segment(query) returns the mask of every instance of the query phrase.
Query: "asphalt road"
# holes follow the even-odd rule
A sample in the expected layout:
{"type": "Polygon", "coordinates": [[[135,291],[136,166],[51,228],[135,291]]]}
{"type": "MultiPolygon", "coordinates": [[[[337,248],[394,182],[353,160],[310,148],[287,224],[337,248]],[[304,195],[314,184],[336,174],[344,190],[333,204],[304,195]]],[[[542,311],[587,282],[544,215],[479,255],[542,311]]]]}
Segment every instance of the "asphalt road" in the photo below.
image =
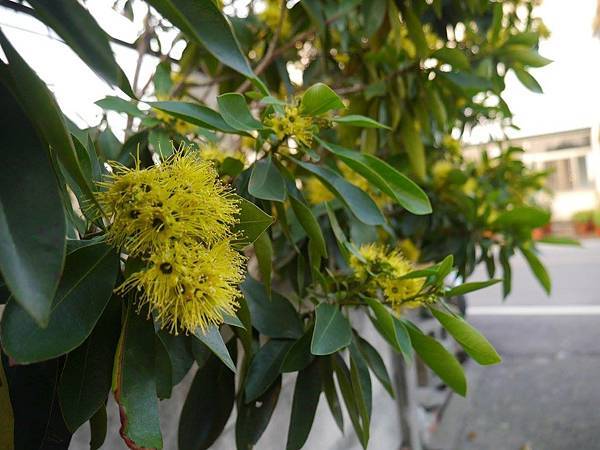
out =
{"type": "Polygon", "coordinates": [[[499,287],[472,294],[468,300],[472,313],[469,320],[490,339],[504,359],[500,365],[482,368],[469,363],[468,370],[470,392],[467,399],[452,398],[431,448],[449,450],[600,450],[600,240],[583,241],[582,248],[543,246],[542,259],[548,266],[553,282],[553,294],[548,298],[537,284],[523,259],[516,261],[513,272],[514,283],[512,295],[502,303],[499,287]]]}

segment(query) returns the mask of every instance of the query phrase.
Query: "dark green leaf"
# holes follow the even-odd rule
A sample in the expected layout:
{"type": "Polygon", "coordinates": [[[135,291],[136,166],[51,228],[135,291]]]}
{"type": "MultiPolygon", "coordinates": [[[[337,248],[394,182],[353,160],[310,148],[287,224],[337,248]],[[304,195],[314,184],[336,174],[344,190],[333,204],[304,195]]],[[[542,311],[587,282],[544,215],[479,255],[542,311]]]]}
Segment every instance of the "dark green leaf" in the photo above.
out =
{"type": "Polygon", "coordinates": [[[384,362],[378,351],[367,341],[360,336],[358,339],[358,346],[366,362],[373,373],[392,397],[394,398],[395,396],[391,380],[384,362]]]}
{"type": "Polygon", "coordinates": [[[184,335],[174,335],[164,330],[157,331],[157,336],[165,349],[171,372],[171,378],[172,386],[174,386],[181,382],[193,364],[193,356],[191,350],[190,341],[188,337],[184,335]]]}
{"type": "Polygon", "coordinates": [[[310,351],[313,329],[311,326],[302,337],[293,344],[286,356],[282,368],[282,372],[296,372],[305,368],[314,358],[310,351]]]}
{"type": "Polygon", "coordinates": [[[0,448],[8,450],[14,450],[14,422],[13,409],[11,404],[9,388],[6,376],[4,372],[2,361],[0,359],[0,411],[3,411],[0,415],[0,448]]]}
{"type": "Polygon", "coordinates": [[[422,58],[426,57],[428,55],[429,51],[426,38],[423,30],[423,26],[415,12],[411,6],[406,6],[402,11],[402,15],[406,24],[409,36],[415,46],[418,56],[422,58]]]}
{"type": "Polygon", "coordinates": [[[103,408],[111,388],[114,354],[120,331],[121,311],[121,298],[113,297],[90,336],[80,347],[68,354],[61,376],[58,391],[62,413],[68,428],[72,433],[93,416],[99,409],[103,408]]]}
{"type": "Polygon", "coordinates": [[[328,357],[326,358],[318,358],[319,365],[322,383],[322,389],[325,394],[329,408],[339,429],[343,434],[344,430],[344,419],[337,391],[333,377],[333,372],[332,357],[328,357]]]}
{"type": "Polygon", "coordinates": [[[493,225],[503,227],[515,226],[518,227],[526,227],[533,228],[540,227],[548,223],[550,219],[550,213],[546,210],[531,206],[520,206],[501,213],[493,223],[493,225]]]}
{"type": "Polygon", "coordinates": [[[271,339],[255,353],[248,369],[244,387],[244,400],[246,404],[254,401],[266,391],[281,373],[283,362],[287,354],[294,342],[290,340],[285,340],[271,339]]]}
{"type": "Polygon", "coordinates": [[[192,103],[177,101],[160,101],[158,102],[148,102],[152,107],[169,114],[174,117],[201,127],[212,130],[221,131],[227,133],[240,133],[239,131],[227,124],[219,113],[205,106],[196,103],[192,103]]]}
{"type": "Polygon", "coordinates": [[[253,243],[273,222],[273,218],[251,202],[245,199],[240,197],[240,211],[239,220],[236,224],[233,231],[236,233],[236,238],[235,242],[236,246],[243,248],[253,243]]]}
{"type": "Polygon", "coordinates": [[[218,96],[217,98],[219,109],[223,118],[227,124],[236,129],[242,131],[250,131],[262,128],[262,124],[253,117],[244,98],[241,94],[233,93],[228,93],[218,96]]]}
{"type": "Polygon", "coordinates": [[[352,387],[356,400],[357,406],[361,421],[361,433],[359,436],[363,448],[367,449],[370,433],[370,421],[372,409],[372,388],[370,376],[368,368],[363,356],[353,342],[350,348],[350,372],[352,387]]]}
{"type": "Polygon", "coordinates": [[[426,172],[425,155],[425,150],[415,122],[410,116],[405,116],[401,122],[400,127],[400,134],[404,148],[407,153],[411,167],[413,171],[419,180],[424,180],[426,172]]]}
{"type": "Polygon", "coordinates": [[[491,286],[500,282],[500,279],[491,279],[491,280],[476,282],[469,282],[455,287],[451,289],[446,293],[446,297],[450,298],[462,295],[491,286]]]}
{"type": "Polygon", "coordinates": [[[323,257],[327,257],[327,250],[325,241],[319,223],[310,209],[310,208],[303,203],[292,196],[290,196],[290,202],[293,210],[300,224],[308,236],[315,244],[319,252],[323,257]]]}
{"type": "Polygon", "coordinates": [[[317,116],[325,113],[331,110],[345,108],[344,104],[338,95],[328,86],[322,83],[317,83],[307,89],[302,96],[300,107],[302,113],[311,116],[317,116]]]}
{"type": "Polygon", "coordinates": [[[254,247],[263,284],[264,285],[268,295],[270,296],[271,292],[271,281],[272,265],[273,251],[270,238],[267,232],[263,232],[254,243],[254,247]]]}
{"type": "Polygon", "coordinates": [[[535,253],[530,249],[526,247],[519,247],[533,273],[540,283],[548,295],[551,293],[551,280],[549,275],[546,269],[535,253]]]}
{"type": "Polygon", "coordinates": [[[368,117],[360,115],[352,114],[343,116],[335,117],[332,120],[333,122],[345,125],[360,127],[365,128],[371,128],[390,129],[390,127],[382,124],[368,117]]]}
{"type": "Polygon", "coordinates": [[[260,199],[283,202],[286,197],[285,181],[279,170],[272,161],[270,155],[267,157],[255,162],[253,166],[252,171],[248,185],[248,192],[253,196],[260,199]]]}
{"type": "Polygon", "coordinates": [[[350,324],[348,320],[342,313],[339,307],[326,303],[320,303],[316,309],[316,321],[311,344],[311,353],[314,355],[328,355],[336,352],[346,347],[350,344],[352,337],[352,332],[350,324]]]}
{"type": "Polygon", "coordinates": [[[252,321],[253,326],[263,335],[273,338],[278,338],[299,339],[304,333],[303,324],[295,309],[289,301],[273,290],[270,299],[263,285],[248,275],[241,287],[244,296],[251,313],[252,321]]]}
{"type": "Polygon", "coordinates": [[[255,401],[249,404],[240,401],[237,406],[238,410],[235,432],[237,449],[244,450],[251,450],[258,441],[264,432],[270,420],[278,400],[281,389],[281,377],[278,377],[271,385],[267,391],[255,401]]]}
{"type": "Polygon", "coordinates": [[[368,225],[380,225],[385,223],[385,219],[378,207],[368,195],[360,189],[347,181],[339,174],[335,171],[329,168],[295,160],[296,164],[315,175],[323,184],[343,202],[356,217],[359,220],[368,225]]]}
{"type": "Polygon", "coordinates": [[[438,309],[430,308],[430,311],[443,326],[456,340],[472,358],[480,364],[485,365],[489,365],[496,364],[501,362],[501,358],[494,348],[484,336],[467,322],[460,317],[446,313],[438,309]]]}
{"type": "Polygon", "coordinates": [[[356,396],[352,387],[351,374],[342,357],[337,353],[333,358],[333,367],[335,372],[342,397],[346,406],[347,411],[352,423],[354,429],[361,443],[364,448],[364,439],[365,435],[361,425],[356,396]]]}
{"type": "Polygon", "coordinates": [[[47,324],[50,315],[52,300],[55,294],[64,264],[66,223],[58,186],[45,146],[37,137],[34,128],[10,92],[0,82],[0,106],[5,113],[0,125],[0,147],[3,155],[0,167],[0,259],[0,270],[5,281],[16,301],[40,324],[47,324]]]}
{"type": "Polygon", "coordinates": [[[52,313],[47,328],[40,328],[19,305],[12,301],[7,306],[2,318],[1,336],[4,350],[19,363],[29,363],[49,359],[66,353],[78,347],[90,334],[110,299],[118,271],[118,257],[115,251],[102,242],[95,245],[84,247],[67,256],[65,270],[53,302],[52,313]]]}
{"type": "Polygon", "coordinates": [[[536,50],[519,45],[508,45],[503,48],[503,51],[507,57],[525,66],[536,67],[542,67],[554,62],[540,55],[536,50]]]}
{"type": "Polygon", "coordinates": [[[523,69],[517,67],[513,67],[513,70],[516,76],[523,85],[528,89],[533,92],[541,94],[543,93],[543,89],[535,78],[527,71],[523,69]]]}
{"type": "Polygon", "coordinates": [[[123,71],[117,64],[109,44],[108,35],[97,23],[89,12],[75,0],[32,0],[30,3],[35,11],[35,15],[58,34],[62,39],[89,67],[110,84],[119,88],[129,96],[135,96],[123,71]]]}
{"type": "Polygon", "coordinates": [[[106,408],[103,404],[95,413],[90,420],[90,450],[97,450],[103,445],[106,438],[107,430],[107,415],[106,408]]]}
{"type": "Polygon", "coordinates": [[[232,372],[236,373],[236,366],[230,355],[217,326],[213,326],[204,332],[199,330],[193,335],[210,349],[232,372]]]}
{"type": "Polygon", "coordinates": [[[467,386],[463,369],[459,362],[446,350],[444,346],[431,337],[422,333],[417,327],[408,322],[406,327],[410,335],[412,345],[416,352],[425,363],[453,390],[462,396],[466,396],[467,386]]]}
{"type": "Polygon", "coordinates": [[[402,206],[414,214],[428,214],[432,212],[431,204],[426,194],[418,185],[384,161],[372,155],[349,150],[339,146],[319,140],[323,146],[337,156],[346,164],[383,192],[395,200],[402,206]]]}
{"type": "MultiPolygon", "coordinates": [[[[233,372],[225,367],[215,356],[211,356],[205,364],[198,371],[191,386],[182,409],[179,423],[178,444],[180,449],[193,450],[201,450],[208,449],[220,435],[225,426],[233,408],[235,397],[235,376],[233,372]]],[[[232,350],[236,349],[232,345],[232,350]]]]}
{"type": "Polygon", "coordinates": [[[148,137],[149,144],[151,145],[153,150],[160,155],[164,159],[170,157],[174,150],[174,147],[168,132],[160,128],[154,128],[150,130],[148,137]]]}
{"type": "Polygon", "coordinates": [[[365,24],[365,34],[368,38],[375,33],[380,28],[387,13],[387,0],[363,0],[363,12],[365,24]]]}
{"type": "Polygon", "coordinates": [[[299,372],[295,385],[286,450],[298,450],[302,448],[310,432],[319,401],[321,390],[321,381],[318,361],[314,361],[308,366],[299,372]]]}
{"type": "Polygon", "coordinates": [[[402,353],[407,359],[412,357],[410,338],[404,324],[393,317],[389,310],[376,299],[366,298],[366,300],[376,317],[370,318],[379,332],[397,352],[402,353]]]}
{"type": "Polygon", "coordinates": [[[162,449],[162,439],[160,428],[154,366],[155,362],[154,352],[155,338],[153,323],[141,316],[135,313],[134,308],[130,303],[124,322],[115,357],[115,367],[113,375],[113,388],[115,398],[120,407],[121,427],[120,434],[131,449],[136,447],[162,449]]]}

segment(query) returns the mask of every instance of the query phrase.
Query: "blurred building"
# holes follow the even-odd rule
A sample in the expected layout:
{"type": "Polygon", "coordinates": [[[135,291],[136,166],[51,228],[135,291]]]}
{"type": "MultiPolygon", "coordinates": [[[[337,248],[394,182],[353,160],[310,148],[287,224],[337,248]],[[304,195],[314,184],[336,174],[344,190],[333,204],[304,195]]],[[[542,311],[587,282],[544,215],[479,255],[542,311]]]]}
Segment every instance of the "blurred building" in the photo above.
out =
{"type": "Polygon", "coordinates": [[[522,159],[525,164],[534,169],[551,171],[547,184],[548,188],[553,192],[553,197],[546,200],[552,211],[554,221],[565,221],[570,219],[573,213],[578,211],[598,208],[600,201],[600,130],[598,126],[518,138],[499,143],[479,144],[465,147],[465,157],[477,157],[481,151],[486,150],[490,156],[496,156],[499,151],[500,144],[504,147],[512,146],[524,148],[522,159]]]}

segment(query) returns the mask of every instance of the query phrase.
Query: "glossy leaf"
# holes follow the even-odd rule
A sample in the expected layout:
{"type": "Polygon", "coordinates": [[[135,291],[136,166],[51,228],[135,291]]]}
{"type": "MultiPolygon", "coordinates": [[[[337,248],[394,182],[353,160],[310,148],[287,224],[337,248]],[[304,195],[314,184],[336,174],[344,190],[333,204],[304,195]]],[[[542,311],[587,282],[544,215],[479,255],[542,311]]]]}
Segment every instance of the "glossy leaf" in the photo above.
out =
{"type": "Polygon", "coordinates": [[[393,385],[384,362],[378,351],[367,341],[360,336],[357,341],[358,343],[358,347],[370,369],[393,399],[395,397],[393,385]]]}
{"type": "Polygon", "coordinates": [[[392,315],[389,310],[376,299],[368,298],[365,299],[376,317],[370,318],[379,332],[397,352],[401,353],[407,358],[411,358],[412,354],[410,338],[407,331],[402,323],[396,320],[392,315]]]}
{"type": "Polygon", "coordinates": [[[327,250],[325,240],[320,225],[309,207],[292,196],[290,196],[290,201],[293,211],[302,227],[308,236],[315,244],[319,252],[323,257],[327,257],[327,250]]]}
{"type": "Polygon", "coordinates": [[[110,84],[119,88],[133,98],[134,94],[123,71],[116,62],[110,46],[107,34],[98,24],[89,12],[79,3],[75,0],[32,0],[30,3],[35,11],[35,15],[58,34],[62,39],[89,67],[110,84]]]}
{"type": "Polygon", "coordinates": [[[254,247],[261,276],[261,279],[269,296],[271,292],[271,282],[272,268],[273,250],[270,238],[267,232],[263,232],[254,243],[254,247]]]}
{"type": "Polygon", "coordinates": [[[430,308],[431,313],[456,340],[471,357],[480,364],[485,365],[489,365],[496,364],[501,362],[501,358],[494,348],[484,336],[467,322],[460,317],[446,313],[438,309],[430,308]]]}
{"type": "Polygon", "coordinates": [[[340,174],[329,168],[295,160],[296,164],[315,175],[327,188],[338,197],[359,220],[368,225],[380,225],[385,223],[385,219],[377,206],[367,194],[357,187],[345,180],[340,174]]]}
{"type": "Polygon", "coordinates": [[[328,86],[322,83],[317,83],[307,89],[302,96],[300,106],[301,112],[306,115],[313,116],[317,116],[325,113],[331,110],[345,108],[344,104],[338,95],[328,86]]]}
{"type": "Polygon", "coordinates": [[[213,130],[229,133],[240,133],[239,131],[227,124],[219,113],[205,106],[195,103],[176,101],[160,101],[156,102],[149,102],[149,105],[172,116],[201,127],[213,130]]]}
{"type": "Polygon", "coordinates": [[[52,303],[64,265],[66,224],[58,186],[45,146],[37,137],[34,128],[15,99],[0,81],[0,104],[6,113],[0,124],[0,147],[4,150],[0,168],[0,269],[5,282],[15,299],[39,325],[48,324],[52,303]]]}
{"type": "Polygon", "coordinates": [[[332,359],[335,355],[331,357],[323,358],[318,358],[322,384],[322,388],[326,398],[328,405],[336,424],[342,433],[344,432],[344,419],[338,394],[333,377],[333,368],[332,359]]]}
{"type": "Polygon", "coordinates": [[[154,367],[154,327],[152,322],[135,313],[133,306],[129,305],[123,326],[115,358],[112,389],[120,409],[121,427],[120,432],[123,439],[130,448],[140,447],[158,449],[162,449],[162,439],[159,420],[154,367]]]}
{"type": "Polygon", "coordinates": [[[294,339],[300,338],[304,333],[303,325],[301,320],[291,303],[277,292],[273,291],[270,298],[263,285],[248,275],[241,287],[241,289],[251,313],[252,321],[252,325],[262,334],[271,338],[294,339]]]}
{"type": "Polygon", "coordinates": [[[191,386],[182,409],[179,422],[178,443],[180,449],[193,450],[200,450],[209,449],[224,429],[233,408],[235,397],[235,375],[218,358],[213,355],[208,360],[198,371],[191,386]]]}
{"type": "Polygon", "coordinates": [[[160,128],[151,129],[148,135],[148,140],[154,151],[160,155],[163,159],[167,158],[173,154],[174,150],[174,146],[171,140],[168,132],[160,128]]]}
{"type": "Polygon", "coordinates": [[[232,372],[236,373],[236,368],[235,363],[231,357],[217,326],[211,326],[205,333],[199,330],[193,335],[198,339],[212,351],[232,372]]]}
{"type": "Polygon", "coordinates": [[[270,155],[267,157],[255,162],[253,166],[252,171],[248,185],[248,192],[253,196],[260,199],[283,202],[286,197],[286,192],[285,181],[279,170],[272,161],[270,155]]]}
{"type": "Polygon", "coordinates": [[[40,328],[16,302],[9,302],[2,318],[1,336],[5,351],[19,363],[29,363],[49,359],[66,353],[78,347],[91,333],[111,297],[118,270],[118,257],[114,250],[103,243],[84,247],[68,255],[63,276],[53,303],[52,315],[46,328],[40,328]]]}
{"type": "Polygon", "coordinates": [[[237,449],[252,449],[264,432],[269,423],[278,400],[281,389],[281,377],[278,377],[271,385],[268,390],[255,401],[248,404],[244,402],[239,402],[237,406],[238,410],[235,431],[237,449]]]}
{"type": "Polygon", "coordinates": [[[368,117],[360,115],[352,114],[336,117],[332,119],[333,122],[345,125],[366,128],[371,128],[390,129],[390,127],[382,124],[368,117]]]}
{"type": "Polygon", "coordinates": [[[302,448],[307,439],[311,429],[319,401],[321,390],[321,381],[318,361],[315,361],[299,372],[294,390],[286,450],[298,450],[302,448]]]}
{"type": "Polygon", "coordinates": [[[248,369],[244,387],[244,399],[245,403],[249,403],[259,398],[271,385],[277,378],[280,375],[284,359],[294,342],[290,340],[285,340],[271,339],[258,350],[254,355],[248,369]]]}
{"type": "Polygon", "coordinates": [[[447,298],[451,298],[453,297],[462,295],[491,286],[500,282],[500,279],[491,279],[491,280],[476,282],[470,282],[462,284],[451,289],[446,293],[447,298]]]}
{"type": "Polygon", "coordinates": [[[62,372],[58,389],[62,413],[69,430],[73,432],[88,420],[92,418],[99,409],[103,408],[111,387],[113,362],[115,350],[120,332],[121,308],[121,298],[114,297],[109,304],[89,338],[79,347],[68,355],[62,372]]]}
{"type": "Polygon", "coordinates": [[[146,116],[146,114],[140,110],[134,103],[116,96],[108,96],[104,98],[95,102],[96,105],[103,109],[108,110],[116,111],[116,112],[128,114],[130,116],[142,118],[146,116]]]}
{"type": "Polygon", "coordinates": [[[350,348],[350,373],[353,391],[356,399],[357,407],[361,421],[361,433],[359,436],[363,448],[367,447],[370,436],[370,421],[372,410],[372,386],[368,368],[363,356],[357,348],[355,343],[353,342],[350,348]]]}
{"type": "Polygon", "coordinates": [[[519,247],[534,275],[538,280],[548,295],[551,293],[551,280],[549,275],[546,269],[535,253],[530,249],[526,247],[519,247]]]}
{"type": "Polygon", "coordinates": [[[273,218],[253,203],[245,199],[240,197],[240,209],[239,220],[236,224],[233,231],[236,233],[236,238],[235,242],[236,246],[243,248],[253,243],[273,222],[273,218]]]}
{"type": "Polygon", "coordinates": [[[338,354],[336,354],[333,359],[333,366],[341,393],[349,416],[354,429],[364,449],[365,447],[365,436],[368,439],[362,427],[355,393],[352,386],[351,373],[342,357],[338,354]]]}
{"type": "Polygon", "coordinates": [[[107,432],[107,415],[106,408],[103,404],[95,413],[90,420],[90,450],[98,450],[104,443],[106,438],[107,432]]]}
{"type": "Polygon", "coordinates": [[[412,345],[416,352],[424,362],[428,366],[454,391],[460,395],[465,396],[467,391],[467,387],[465,375],[462,367],[455,357],[451,355],[445,347],[433,338],[422,333],[418,328],[408,323],[406,327],[410,335],[412,345]]]}
{"type": "Polygon", "coordinates": [[[402,206],[414,214],[428,214],[432,212],[431,204],[426,194],[418,185],[384,161],[372,155],[349,150],[334,144],[329,143],[319,140],[320,143],[328,150],[337,156],[347,165],[366,179],[383,192],[395,200],[402,206]]]}
{"type": "Polygon", "coordinates": [[[351,344],[352,332],[350,324],[348,320],[342,313],[338,306],[326,303],[320,303],[316,309],[316,320],[311,345],[311,353],[314,355],[328,355],[337,352],[351,344]]]}
{"type": "Polygon", "coordinates": [[[302,370],[312,362],[314,358],[310,350],[313,331],[312,327],[305,332],[305,333],[301,338],[294,342],[294,343],[288,352],[284,360],[282,367],[282,372],[296,372],[302,370]]]}
{"type": "Polygon", "coordinates": [[[262,128],[262,124],[252,116],[245,99],[241,94],[233,93],[226,93],[217,97],[220,112],[225,122],[233,128],[242,131],[250,131],[262,128]]]}

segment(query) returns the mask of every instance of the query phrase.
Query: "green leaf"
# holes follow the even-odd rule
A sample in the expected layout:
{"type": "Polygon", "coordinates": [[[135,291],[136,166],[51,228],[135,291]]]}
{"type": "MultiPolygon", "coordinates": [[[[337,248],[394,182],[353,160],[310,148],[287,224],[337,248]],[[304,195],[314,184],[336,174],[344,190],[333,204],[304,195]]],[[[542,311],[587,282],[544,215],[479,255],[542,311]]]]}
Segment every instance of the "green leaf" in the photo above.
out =
{"type": "Polygon", "coordinates": [[[146,114],[140,110],[138,108],[135,103],[115,96],[108,96],[103,99],[96,101],[95,104],[101,108],[106,110],[110,110],[130,115],[130,116],[142,118],[146,117],[146,114]]]}
{"type": "Polygon", "coordinates": [[[227,124],[236,129],[242,131],[250,131],[260,129],[262,128],[262,124],[252,116],[243,95],[235,93],[228,93],[218,96],[217,98],[219,109],[223,118],[227,124]]]}
{"type": "Polygon", "coordinates": [[[366,179],[383,192],[392,198],[409,211],[417,215],[430,214],[432,211],[431,204],[426,194],[418,185],[384,161],[372,155],[358,152],[346,149],[337,145],[318,140],[318,142],[331,152],[337,156],[347,165],[366,179]]]}
{"type": "Polygon", "coordinates": [[[456,340],[473,359],[482,365],[493,365],[501,362],[501,358],[490,343],[481,333],[460,317],[449,314],[434,308],[430,308],[430,311],[442,325],[456,340]]]}
{"type": "Polygon", "coordinates": [[[271,385],[267,391],[255,401],[248,404],[240,401],[237,406],[238,412],[235,431],[236,441],[236,445],[238,449],[252,449],[264,432],[270,420],[278,400],[281,389],[281,377],[278,377],[271,385]]]}
{"type": "MultiPolygon", "coordinates": [[[[509,260],[509,252],[508,247],[503,246],[500,250],[499,259],[503,269],[503,279],[502,283],[503,287],[503,297],[506,298],[510,294],[512,282],[512,272],[509,260]]],[[[510,253],[512,256],[512,249],[510,253]]]]}
{"type": "Polygon", "coordinates": [[[383,338],[398,352],[403,354],[406,358],[410,359],[412,355],[410,338],[406,329],[403,323],[395,319],[388,309],[376,299],[370,298],[364,298],[375,315],[371,320],[383,338]]]}
{"type": "Polygon", "coordinates": [[[236,368],[235,363],[232,359],[217,326],[213,326],[204,332],[199,330],[194,333],[194,336],[210,349],[232,372],[236,373],[236,368]]]}
{"type": "Polygon", "coordinates": [[[301,370],[308,366],[312,362],[314,358],[310,350],[313,331],[313,327],[310,327],[301,338],[296,341],[287,353],[282,366],[282,372],[296,372],[301,370]]]}
{"type": "Polygon", "coordinates": [[[9,387],[2,363],[2,359],[0,359],[0,411],[3,411],[0,415],[0,448],[8,450],[14,450],[14,420],[12,404],[11,404],[9,387]]]}
{"type": "Polygon", "coordinates": [[[122,146],[121,142],[118,140],[110,128],[107,128],[99,133],[96,144],[100,151],[100,155],[104,161],[117,160],[119,156],[122,146]]]}
{"type": "Polygon", "coordinates": [[[332,118],[333,122],[345,125],[365,128],[369,128],[392,129],[388,126],[380,123],[368,117],[360,115],[352,114],[348,114],[350,115],[340,116],[332,118]]]}
{"type": "Polygon", "coordinates": [[[318,116],[332,110],[345,108],[344,104],[338,95],[328,86],[322,83],[317,83],[307,89],[302,96],[300,106],[302,114],[313,116],[318,116]]]}
{"type": "Polygon", "coordinates": [[[359,436],[363,448],[367,448],[370,435],[370,421],[372,410],[372,387],[371,380],[368,368],[363,356],[358,349],[354,341],[350,347],[350,372],[352,387],[356,400],[357,406],[361,421],[361,433],[359,436]]]}
{"type": "Polygon", "coordinates": [[[205,106],[195,103],[176,101],[160,101],[158,102],[148,102],[149,105],[172,116],[201,127],[213,130],[236,134],[247,134],[241,132],[227,124],[221,115],[217,112],[205,106]]]}
{"type": "Polygon", "coordinates": [[[385,219],[378,207],[366,193],[357,187],[347,181],[339,174],[335,171],[329,168],[308,163],[297,160],[293,160],[296,164],[315,175],[325,186],[341,200],[356,217],[360,221],[368,225],[380,225],[385,223],[385,219]]]}
{"type": "Polygon", "coordinates": [[[271,292],[271,282],[272,266],[273,250],[270,238],[267,232],[263,232],[254,243],[254,246],[262,281],[269,296],[271,292]]]}
{"type": "Polygon", "coordinates": [[[459,70],[470,70],[470,64],[468,59],[464,53],[460,49],[456,48],[443,47],[443,48],[436,50],[431,56],[443,62],[451,65],[454,69],[459,70]]]}
{"type": "MultiPolygon", "coordinates": [[[[46,141],[47,147],[51,148],[79,189],[92,204],[97,204],[92,191],[89,180],[86,179],[78,160],[74,146],[63,115],[54,97],[45,84],[25,62],[11,45],[0,30],[0,44],[9,62],[8,71],[3,71],[5,87],[12,92],[36,130],[38,135],[46,141]]],[[[8,95],[2,94],[2,100],[10,102],[8,95]]],[[[4,112],[10,109],[3,108],[4,112]]],[[[16,109],[13,106],[10,110],[16,109]]]]}
{"type": "Polygon", "coordinates": [[[296,382],[294,392],[286,450],[298,450],[302,448],[306,441],[311,430],[319,401],[321,390],[321,381],[318,361],[314,361],[304,369],[299,372],[296,382]]]}
{"type": "Polygon", "coordinates": [[[88,339],[79,347],[68,355],[61,376],[58,391],[62,414],[70,431],[74,432],[83,424],[94,416],[99,409],[103,408],[111,387],[113,365],[115,350],[120,332],[121,310],[121,299],[114,296],[88,339]]]}
{"type": "Polygon", "coordinates": [[[407,27],[409,36],[415,46],[418,57],[425,58],[429,54],[429,50],[424,32],[422,24],[411,6],[406,6],[402,11],[402,15],[407,27]]]}
{"type": "Polygon", "coordinates": [[[271,338],[292,339],[299,339],[304,333],[303,324],[298,314],[290,302],[278,293],[273,290],[270,299],[263,285],[248,275],[242,284],[241,289],[251,313],[252,321],[252,325],[262,334],[271,338]]]}
{"type": "Polygon", "coordinates": [[[410,117],[406,116],[401,122],[400,129],[400,134],[404,148],[407,153],[410,164],[413,171],[419,180],[424,180],[426,174],[425,149],[416,125],[416,122],[410,117]]]}
{"type": "Polygon", "coordinates": [[[258,399],[268,389],[281,373],[282,365],[287,354],[294,342],[290,340],[271,339],[258,350],[254,355],[250,363],[244,385],[244,399],[245,403],[249,403],[258,399]]]}
{"type": "Polygon", "coordinates": [[[131,97],[135,96],[123,71],[117,64],[110,46],[107,33],[102,29],[87,10],[75,0],[31,0],[30,4],[34,9],[37,17],[56,32],[69,47],[93,70],[108,83],[119,88],[131,97]]]}
{"type": "Polygon", "coordinates": [[[540,283],[548,295],[551,293],[551,280],[549,275],[546,269],[535,253],[531,249],[522,246],[520,249],[528,263],[533,273],[540,283]]]}
{"type": "Polygon", "coordinates": [[[99,243],[95,245],[84,247],[68,255],[64,272],[53,303],[51,317],[46,328],[40,328],[21,307],[12,301],[7,305],[2,318],[1,334],[4,350],[18,362],[23,364],[46,360],[66,353],[78,347],[90,334],[100,317],[111,297],[118,270],[118,257],[115,251],[104,243],[99,243]]]}
{"type": "Polygon", "coordinates": [[[358,347],[370,369],[393,399],[395,396],[391,380],[384,362],[378,351],[367,341],[361,337],[358,337],[358,347]]]}
{"type": "Polygon", "coordinates": [[[115,398],[120,407],[121,427],[120,434],[130,448],[140,447],[145,448],[162,449],[162,442],[156,394],[154,345],[155,341],[154,327],[152,322],[135,313],[133,305],[129,304],[115,356],[115,367],[113,373],[113,389],[115,398]]]}
{"type": "Polygon", "coordinates": [[[350,324],[348,320],[342,313],[339,307],[326,303],[320,303],[316,309],[316,321],[311,344],[311,353],[314,355],[328,355],[336,352],[350,345],[352,337],[352,332],[350,324]]]}
{"type": "Polygon", "coordinates": [[[255,162],[253,166],[252,171],[248,185],[248,192],[253,196],[260,199],[283,202],[286,197],[285,181],[278,168],[273,163],[270,155],[267,157],[255,162]]]}
{"type": "MultiPolygon", "coordinates": [[[[233,408],[235,397],[235,374],[226,368],[215,356],[211,356],[208,360],[198,371],[191,386],[182,409],[179,422],[178,437],[178,445],[180,449],[193,450],[202,450],[210,448],[222,432],[227,422],[233,408]]],[[[232,346],[233,351],[236,346],[232,346]]]]}
{"type": "Polygon", "coordinates": [[[462,284],[451,289],[446,293],[446,297],[450,298],[462,295],[478,290],[483,289],[490,286],[498,283],[503,280],[497,279],[491,279],[491,280],[475,282],[470,282],[462,284]]]}
{"type": "Polygon", "coordinates": [[[107,415],[106,408],[103,404],[90,419],[90,450],[98,450],[104,443],[106,438],[107,432],[107,415]]]}
{"type": "Polygon", "coordinates": [[[380,29],[387,12],[387,0],[364,0],[362,5],[365,25],[364,29],[366,37],[370,37],[380,29]]]}
{"type": "Polygon", "coordinates": [[[239,247],[243,248],[253,243],[273,222],[273,218],[251,202],[243,198],[239,197],[240,203],[240,211],[239,220],[236,224],[233,231],[236,235],[235,245],[239,247]]]}
{"type": "Polygon", "coordinates": [[[344,430],[344,419],[339,398],[333,377],[333,372],[332,357],[328,357],[326,358],[318,358],[319,365],[322,383],[322,388],[324,393],[330,410],[338,427],[343,434],[344,430]]]}
{"type": "Polygon", "coordinates": [[[535,78],[527,71],[523,69],[516,67],[512,67],[513,71],[520,82],[528,89],[533,92],[541,94],[543,93],[543,89],[535,78]]]}
{"type": "Polygon", "coordinates": [[[153,6],[156,10],[189,37],[205,48],[222,63],[251,79],[256,78],[249,64],[240,47],[229,22],[212,0],[149,0],[149,4],[153,6]]]}
{"type": "Polygon", "coordinates": [[[513,226],[518,227],[526,227],[533,228],[540,227],[548,223],[550,219],[550,212],[543,209],[531,206],[519,206],[501,213],[493,223],[494,226],[505,227],[509,227],[513,226]]]}
{"type": "Polygon", "coordinates": [[[508,58],[525,66],[534,67],[542,67],[547,65],[554,61],[541,56],[536,50],[520,45],[510,45],[503,47],[503,52],[508,58]]]}
{"type": "Polygon", "coordinates": [[[193,356],[191,350],[190,341],[186,335],[173,335],[163,329],[157,332],[157,337],[165,350],[171,374],[170,378],[172,386],[174,386],[181,382],[190,369],[193,363],[193,356]]]}
{"type": "Polygon", "coordinates": [[[310,239],[314,242],[317,249],[321,256],[327,257],[327,250],[325,240],[320,225],[309,207],[292,196],[290,196],[290,201],[293,211],[302,227],[310,239]]]}
{"type": "Polygon", "coordinates": [[[416,352],[427,366],[428,366],[454,391],[462,396],[466,396],[467,387],[466,380],[463,369],[459,362],[444,347],[444,346],[431,337],[422,333],[417,327],[406,321],[406,327],[410,335],[412,345],[416,352]]]}
{"type": "Polygon", "coordinates": [[[164,130],[160,128],[154,128],[149,131],[148,140],[154,151],[160,155],[163,159],[167,158],[172,155],[174,151],[174,147],[173,143],[170,138],[169,133],[164,130]]]}
{"type": "Polygon", "coordinates": [[[64,264],[66,224],[59,188],[44,144],[37,138],[34,128],[10,92],[0,82],[0,106],[4,112],[0,127],[0,145],[3,155],[0,167],[0,259],[0,270],[5,282],[14,298],[38,324],[47,324],[50,315],[52,300],[55,294],[64,264]]]}
{"type": "Polygon", "coordinates": [[[579,240],[566,236],[551,235],[547,235],[537,241],[537,242],[542,243],[560,245],[581,246],[581,242],[579,240]]]}
{"type": "Polygon", "coordinates": [[[364,442],[365,433],[361,425],[356,396],[352,386],[351,374],[343,358],[337,353],[333,358],[333,367],[335,372],[342,397],[346,406],[346,409],[350,418],[354,429],[363,447],[365,447],[364,442]]]}

